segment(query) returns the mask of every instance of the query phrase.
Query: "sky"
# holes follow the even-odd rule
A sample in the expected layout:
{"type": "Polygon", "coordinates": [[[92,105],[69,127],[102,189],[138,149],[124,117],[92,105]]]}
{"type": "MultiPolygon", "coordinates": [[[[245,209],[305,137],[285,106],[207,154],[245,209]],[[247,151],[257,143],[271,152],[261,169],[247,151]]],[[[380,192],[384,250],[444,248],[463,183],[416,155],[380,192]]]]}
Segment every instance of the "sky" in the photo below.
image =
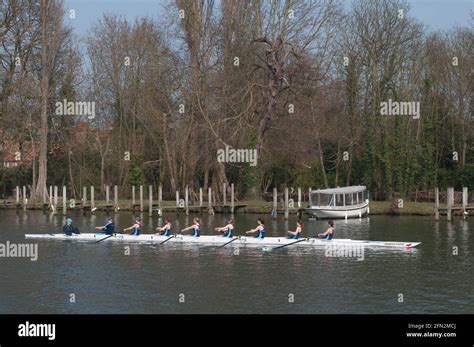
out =
{"type": "MultiPolygon", "coordinates": [[[[163,13],[162,8],[166,1],[160,0],[65,0],[66,8],[75,10],[75,19],[68,19],[69,24],[74,28],[76,34],[80,36],[86,35],[93,22],[100,18],[105,13],[114,13],[119,14],[132,21],[137,17],[145,16],[156,17],[163,13]]],[[[410,15],[416,18],[421,22],[428,26],[429,30],[449,30],[457,25],[462,26],[468,26],[470,17],[469,12],[474,9],[474,0],[409,0],[411,7],[410,15]]]]}

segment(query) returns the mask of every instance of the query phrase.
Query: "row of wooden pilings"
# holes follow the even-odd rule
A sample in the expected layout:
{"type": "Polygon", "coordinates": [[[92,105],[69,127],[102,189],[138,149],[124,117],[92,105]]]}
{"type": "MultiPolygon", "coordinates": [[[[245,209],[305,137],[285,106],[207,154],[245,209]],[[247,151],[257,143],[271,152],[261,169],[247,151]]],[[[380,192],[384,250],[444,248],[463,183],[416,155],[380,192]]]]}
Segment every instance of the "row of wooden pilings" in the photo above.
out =
{"type": "MultiPolygon", "coordinates": [[[[83,187],[82,198],[79,203],[73,199],[67,200],[67,190],[66,186],[62,186],[62,195],[59,196],[59,186],[49,186],[49,192],[45,189],[43,195],[43,207],[49,206],[55,212],[60,209],[59,203],[61,202],[63,214],[66,214],[68,209],[74,209],[78,207],[83,209],[87,208],[94,212],[98,206],[95,203],[95,186],[83,187]],[[88,191],[90,191],[89,200],[88,197],[88,191]]],[[[184,199],[180,197],[180,192],[176,190],[176,206],[171,208],[183,209],[188,215],[190,208],[208,209],[209,213],[214,213],[212,197],[212,188],[208,187],[207,198],[207,204],[204,203],[204,199],[203,188],[199,188],[199,205],[194,206],[190,205],[189,200],[190,192],[187,185],[184,191],[184,199]]],[[[284,192],[283,211],[285,219],[289,218],[290,209],[302,209],[302,189],[297,187],[297,201],[295,207],[295,201],[289,198],[290,194],[289,189],[285,188],[284,192]]],[[[156,206],[160,216],[164,208],[162,196],[163,191],[161,184],[158,188],[158,199],[157,204],[154,203],[153,196],[153,185],[148,186],[148,210],[150,217],[153,213],[153,207],[156,206]]],[[[117,184],[113,188],[113,202],[110,197],[111,186],[105,186],[105,205],[100,206],[113,209],[116,211],[120,210],[119,203],[119,190],[117,184]]],[[[230,195],[229,206],[227,203],[227,184],[225,182],[223,186],[222,196],[223,200],[222,207],[229,207],[231,214],[235,213],[235,191],[233,182],[230,185],[230,195]]],[[[144,200],[145,202],[144,186],[140,185],[138,188],[139,199],[137,204],[137,187],[132,185],[132,207],[138,206],[140,212],[144,212],[144,200]]],[[[17,185],[16,190],[16,204],[26,210],[29,203],[26,185],[21,188],[17,185]]],[[[277,188],[273,188],[273,208],[272,215],[276,218],[278,211],[278,193],[277,188]]],[[[310,193],[313,188],[309,188],[310,193]]]]}
{"type": "Polygon", "coordinates": [[[435,188],[435,219],[438,220],[440,219],[440,212],[446,212],[448,222],[452,220],[453,212],[457,211],[461,211],[463,218],[467,218],[470,210],[474,210],[474,206],[468,206],[468,187],[463,187],[462,194],[462,206],[455,206],[454,191],[454,187],[447,187],[447,199],[446,208],[440,207],[439,194],[439,188],[435,188]]]}
{"type": "MultiPolygon", "coordinates": [[[[79,204],[73,199],[67,200],[67,190],[66,186],[62,186],[62,195],[60,199],[58,186],[49,186],[49,195],[45,188],[42,201],[44,206],[49,205],[54,212],[59,208],[59,199],[61,201],[63,214],[66,214],[68,209],[73,209],[77,207],[88,207],[92,211],[96,211],[95,196],[95,187],[90,185],[90,200],[88,200],[88,187],[83,187],[82,198],[79,204]]],[[[116,212],[120,210],[119,203],[119,190],[117,184],[113,188],[113,204],[110,198],[110,186],[105,186],[105,206],[107,208],[113,208],[116,212]]],[[[144,200],[145,202],[144,185],[138,186],[139,198],[139,204],[137,204],[137,187],[132,185],[132,207],[139,206],[140,213],[144,211],[144,200]]],[[[20,191],[20,186],[16,186],[16,204],[26,210],[29,202],[27,196],[27,190],[25,185],[20,191]]],[[[180,193],[176,190],[176,208],[185,210],[188,215],[189,211],[189,195],[189,188],[186,186],[184,194],[184,199],[180,198],[180,193]]],[[[207,206],[204,205],[203,192],[203,188],[199,188],[199,208],[207,207],[210,211],[213,210],[212,193],[212,188],[208,188],[208,202],[207,206]]],[[[153,185],[148,186],[148,203],[149,215],[153,214],[154,201],[153,196],[153,185]]],[[[161,214],[163,201],[162,196],[162,186],[158,186],[158,199],[157,206],[159,214],[161,214]]],[[[235,201],[234,192],[234,185],[232,182],[231,187],[230,208],[233,214],[235,201]]],[[[227,187],[224,184],[223,200],[225,206],[227,201],[226,191],[227,187]]]]}
{"type": "MultiPolygon", "coordinates": [[[[468,188],[464,187],[462,191],[462,206],[455,206],[454,195],[454,188],[450,186],[447,190],[447,200],[446,207],[440,207],[439,188],[435,188],[435,219],[439,221],[441,212],[445,212],[447,216],[447,220],[451,220],[454,211],[461,211],[464,218],[466,218],[469,212],[474,210],[474,206],[468,206],[468,188]]],[[[171,208],[183,209],[188,215],[190,208],[207,209],[209,213],[214,214],[214,207],[218,204],[213,204],[212,193],[212,188],[208,188],[208,199],[207,204],[204,204],[204,199],[203,188],[199,188],[199,205],[193,206],[189,205],[189,189],[187,185],[184,192],[184,200],[180,196],[180,192],[176,190],[176,206],[171,208]]],[[[289,189],[285,188],[284,192],[283,211],[285,219],[288,219],[290,210],[302,210],[302,188],[297,188],[297,202],[295,207],[295,201],[289,198],[289,189]]],[[[59,190],[58,186],[49,186],[49,195],[45,188],[43,195],[43,206],[49,205],[54,212],[59,208],[59,190]]],[[[154,205],[153,194],[153,185],[148,186],[148,208],[150,216],[153,214],[153,207],[157,206],[158,213],[161,215],[164,208],[162,205],[162,186],[158,186],[158,202],[154,205]]],[[[94,186],[90,186],[90,200],[88,200],[88,187],[83,187],[83,191],[82,198],[79,204],[82,209],[88,208],[92,211],[96,210],[95,199],[95,190],[94,186]]],[[[116,211],[120,210],[119,203],[119,190],[117,184],[113,188],[113,204],[110,198],[110,186],[105,186],[105,207],[113,209],[116,211]]],[[[230,198],[229,205],[227,205],[227,184],[224,182],[222,194],[223,202],[221,206],[230,208],[231,215],[235,212],[235,196],[234,183],[230,184],[230,198]]],[[[144,211],[144,185],[138,186],[139,196],[139,204],[137,204],[136,194],[137,187],[132,186],[132,208],[138,207],[141,213],[144,211]]],[[[27,190],[26,185],[21,188],[17,185],[16,190],[16,204],[26,210],[28,205],[27,190]]],[[[68,209],[75,209],[77,204],[74,199],[67,200],[67,188],[63,185],[61,200],[63,214],[66,214],[68,209]]],[[[273,188],[273,193],[272,216],[276,218],[278,211],[278,193],[277,188],[273,188]]],[[[312,188],[309,188],[309,193],[311,193],[312,188]]]]}

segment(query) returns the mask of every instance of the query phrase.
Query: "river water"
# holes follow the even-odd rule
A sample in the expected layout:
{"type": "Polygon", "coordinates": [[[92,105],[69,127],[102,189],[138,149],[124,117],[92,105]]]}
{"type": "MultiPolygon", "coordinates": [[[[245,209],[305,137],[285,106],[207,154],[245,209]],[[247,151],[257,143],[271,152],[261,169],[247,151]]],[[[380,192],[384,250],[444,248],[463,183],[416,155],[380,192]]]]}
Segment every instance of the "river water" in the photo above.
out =
{"type": "MultiPolygon", "coordinates": [[[[64,216],[45,214],[40,211],[17,212],[12,210],[0,211],[0,243],[38,243],[38,261],[25,258],[0,258],[0,313],[309,313],[322,314],[345,313],[474,313],[474,219],[435,222],[431,217],[395,217],[381,216],[336,222],[337,238],[346,238],[391,241],[421,241],[419,248],[410,250],[365,249],[362,257],[329,257],[324,249],[307,249],[294,246],[272,251],[249,247],[243,248],[178,245],[169,243],[159,246],[105,242],[94,244],[70,241],[25,240],[23,234],[59,232],[64,216]],[[130,247],[128,256],[126,246],[130,247]]],[[[103,224],[105,217],[102,213],[84,216],[78,213],[72,216],[82,232],[92,232],[93,226],[103,224]]],[[[295,219],[271,221],[269,216],[259,216],[266,218],[267,236],[282,236],[288,228],[294,229],[295,219]]],[[[214,227],[224,224],[225,215],[202,215],[203,234],[211,234],[214,227]]],[[[237,234],[256,226],[257,214],[237,214],[237,234]]],[[[326,223],[305,218],[305,236],[322,232],[326,223]]],[[[190,223],[193,217],[174,214],[166,215],[174,221],[175,231],[190,223]]],[[[112,215],[119,228],[129,226],[132,216],[130,211],[112,215]]],[[[145,213],[143,233],[148,233],[161,222],[158,217],[148,218],[145,213]]]]}

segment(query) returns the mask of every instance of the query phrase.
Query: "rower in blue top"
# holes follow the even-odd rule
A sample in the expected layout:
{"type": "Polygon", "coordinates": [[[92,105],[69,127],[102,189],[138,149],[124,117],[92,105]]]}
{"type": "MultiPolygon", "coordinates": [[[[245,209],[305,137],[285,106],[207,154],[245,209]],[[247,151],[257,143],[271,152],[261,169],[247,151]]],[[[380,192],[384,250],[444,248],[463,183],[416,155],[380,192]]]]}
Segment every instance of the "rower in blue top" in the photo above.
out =
{"type": "Polygon", "coordinates": [[[123,229],[123,232],[132,231],[129,235],[135,236],[139,236],[141,232],[141,226],[142,228],[141,219],[137,217],[138,218],[135,218],[133,225],[127,228],[123,229]]]}
{"type": "Polygon", "coordinates": [[[106,218],[106,224],[103,226],[99,227],[95,227],[96,231],[97,230],[104,232],[99,234],[111,235],[113,234],[115,230],[115,226],[111,217],[107,217],[109,218],[106,218]]]}
{"type": "Polygon", "coordinates": [[[213,230],[223,233],[223,237],[225,237],[232,238],[234,235],[234,221],[233,219],[229,219],[228,221],[227,219],[227,224],[223,227],[218,227],[213,230]]]}
{"type": "Polygon", "coordinates": [[[64,226],[63,227],[63,233],[68,236],[70,236],[73,234],[80,234],[80,232],[78,228],[72,225],[72,218],[68,217],[67,219],[66,217],[66,222],[64,226]]]}
{"type": "Polygon", "coordinates": [[[181,230],[181,232],[187,231],[189,230],[193,230],[193,232],[191,236],[198,237],[200,236],[200,231],[201,233],[200,226],[200,222],[199,218],[195,218],[193,219],[193,223],[192,225],[181,230]]]}
{"type": "Polygon", "coordinates": [[[297,226],[295,231],[288,231],[288,235],[289,233],[288,239],[298,239],[302,231],[303,225],[303,223],[301,219],[300,218],[297,222],[297,226]]]}
{"type": "Polygon", "coordinates": [[[156,227],[157,235],[164,236],[170,236],[171,231],[172,227],[171,221],[167,218],[165,220],[165,225],[161,227],[156,227]]]}
{"type": "Polygon", "coordinates": [[[256,233],[256,238],[263,239],[265,236],[264,220],[262,218],[258,218],[257,222],[258,224],[258,226],[257,227],[246,232],[246,234],[256,233]]]}
{"type": "Polygon", "coordinates": [[[328,221],[328,229],[323,233],[318,234],[318,237],[322,239],[323,240],[332,240],[334,235],[335,230],[334,223],[333,221],[328,221]]]}

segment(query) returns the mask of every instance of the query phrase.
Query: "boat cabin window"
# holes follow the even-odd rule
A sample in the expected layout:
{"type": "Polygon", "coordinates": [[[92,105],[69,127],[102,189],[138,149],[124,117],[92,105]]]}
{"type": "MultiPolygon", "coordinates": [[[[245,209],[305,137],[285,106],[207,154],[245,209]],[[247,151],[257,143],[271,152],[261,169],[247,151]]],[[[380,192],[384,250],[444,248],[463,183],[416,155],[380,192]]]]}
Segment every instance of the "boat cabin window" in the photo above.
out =
{"type": "Polygon", "coordinates": [[[311,204],[317,206],[328,206],[333,205],[333,194],[326,194],[316,193],[312,193],[311,196],[311,204]]]}
{"type": "Polygon", "coordinates": [[[356,198],[354,193],[347,193],[349,194],[345,194],[345,205],[348,206],[355,205],[356,203],[356,198]]]}
{"type": "Polygon", "coordinates": [[[361,204],[364,202],[364,191],[358,191],[354,192],[344,193],[346,192],[334,193],[312,192],[310,196],[311,200],[310,201],[312,206],[351,206],[361,204]]]}

